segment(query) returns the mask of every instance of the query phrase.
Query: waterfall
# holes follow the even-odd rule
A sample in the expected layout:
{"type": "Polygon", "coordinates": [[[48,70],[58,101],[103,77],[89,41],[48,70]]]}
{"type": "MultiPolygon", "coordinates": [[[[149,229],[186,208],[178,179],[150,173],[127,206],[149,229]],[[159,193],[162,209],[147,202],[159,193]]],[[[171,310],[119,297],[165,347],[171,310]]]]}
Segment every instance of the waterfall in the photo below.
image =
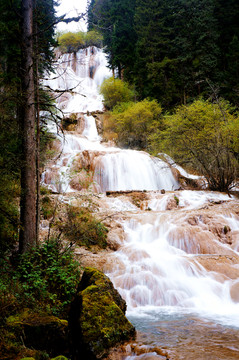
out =
{"type": "Polygon", "coordinates": [[[202,230],[199,226],[196,230],[187,224],[176,224],[175,217],[164,213],[158,215],[156,219],[151,222],[142,223],[142,215],[135,219],[126,222],[124,226],[127,237],[126,243],[117,254],[117,256],[122,266],[110,275],[116,286],[127,301],[129,314],[140,311],[152,311],[152,308],[160,310],[164,307],[176,311],[189,310],[211,317],[227,321],[238,325],[239,317],[239,303],[235,303],[231,295],[231,289],[237,282],[230,280],[222,281],[224,276],[219,277],[218,273],[208,272],[200,263],[198,255],[229,256],[235,256],[239,259],[238,254],[228,247],[221,244],[217,241],[214,235],[207,230],[202,230]]]}
{"type": "Polygon", "coordinates": [[[160,189],[173,190],[178,188],[178,184],[173,175],[168,165],[159,159],[150,157],[147,153],[130,150],[120,150],[120,151],[103,155],[99,157],[95,160],[95,174],[94,179],[99,184],[102,191],[135,190],[158,190],[160,189]]]}
{"type": "MultiPolygon", "coordinates": [[[[102,98],[99,94],[99,86],[106,77],[110,75],[104,53],[99,49],[93,47],[80,50],[77,54],[65,54],[58,61],[57,78],[53,75],[46,83],[53,89],[69,89],[72,93],[62,95],[58,101],[58,106],[66,115],[72,113],[80,114],[85,128],[79,133],[65,132],[64,138],[56,133],[53,126],[49,125],[60,143],[61,156],[47,167],[41,181],[54,191],[61,192],[73,192],[72,177],[76,176],[74,183],[77,182],[78,163],[91,170],[94,190],[99,192],[136,190],[147,191],[147,199],[141,208],[134,205],[127,198],[103,198],[110,209],[117,213],[127,212],[127,220],[119,220],[125,239],[113,256],[113,264],[106,272],[127,303],[127,313],[130,319],[145,337],[143,341],[149,336],[148,343],[154,346],[160,345],[172,351],[173,359],[206,359],[203,349],[204,343],[212,339],[210,350],[214,359],[226,359],[239,358],[238,339],[236,331],[239,325],[239,227],[238,206],[234,197],[209,191],[196,191],[182,190],[172,193],[179,185],[170,168],[176,168],[184,177],[199,178],[187,173],[164,153],[167,163],[142,151],[124,150],[102,143],[97,128],[93,111],[103,110],[102,98]],[[229,334],[224,342],[229,344],[225,357],[220,357],[220,350],[215,349],[224,333],[229,334]],[[195,336],[190,331],[191,326],[195,326],[195,336]],[[192,357],[184,349],[191,349],[192,357]],[[167,190],[165,194],[158,191],[162,189],[167,190]],[[196,352],[194,344],[200,349],[196,352]],[[192,343],[188,342],[189,333],[192,343]]],[[[139,359],[163,358],[153,352],[146,355],[136,356],[139,359]]],[[[134,360],[135,356],[128,356],[127,360],[134,360]]]]}
{"type": "Polygon", "coordinates": [[[85,150],[94,152],[94,162],[92,166],[94,173],[93,178],[99,192],[112,191],[139,190],[174,190],[179,187],[178,183],[174,177],[168,164],[160,159],[151,157],[148,153],[130,150],[124,150],[114,147],[108,147],[101,144],[94,117],[85,113],[103,109],[102,97],[99,94],[99,87],[105,78],[111,74],[106,66],[107,62],[103,51],[94,47],[80,50],[77,54],[64,54],[58,61],[57,72],[58,76],[52,75],[50,80],[46,82],[52,89],[65,90],[69,89],[74,92],[70,97],[64,94],[59,99],[58,105],[65,114],[72,113],[84,113],[84,128],[81,134],[77,135],[65,133],[65,141],[57,135],[62,145],[62,154],[60,158],[54,166],[47,169],[43,175],[43,181],[54,191],[61,191],[66,192],[73,191],[70,185],[71,175],[71,167],[76,155],[85,150]]]}

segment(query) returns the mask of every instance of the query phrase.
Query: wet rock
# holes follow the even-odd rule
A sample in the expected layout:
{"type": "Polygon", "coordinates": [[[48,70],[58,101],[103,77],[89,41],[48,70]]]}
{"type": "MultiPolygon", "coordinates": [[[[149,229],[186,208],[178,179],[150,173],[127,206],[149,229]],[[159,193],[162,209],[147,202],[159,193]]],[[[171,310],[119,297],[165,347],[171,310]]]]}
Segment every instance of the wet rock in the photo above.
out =
{"type": "Polygon", "coordinates": [[[71,306],[69,322],[70,331],[72,342],[72,351],[74,355],[74,359],[81,357],[87,359],[101,359],[106,355],[110,348],[128,339],[134,337],[135,333],[135,329],[125,316],[126,304],[118,292],[113,286],[108,277],[98,270],[91,268],[86,268],[83,274],[79,287],[79,291],[71,306]]]}
{"type": "Polygon", "coordinates": [[[239,280],[236,280],[232,286],[231,285],[230,293],[232,300],[236,303],[238,303],[239,301],[239,280]]]}
{"type": "Polygon", "coordinates": [[[38,314],[28,310],[26,310],[22,313],[14,316],[10,316],[7,320],[7,325],[9,329],[13,329],[14,332],[21,342],[21,338],[23,341],[25,346],[29,348],[34,348],[34,349],[47,351],[51,356],[55,356],[60,353],[65,354],[68,352],[68,323],[66,320],[62,320],[54,316],[50,316],[46,314],[38,314]]]}
{"type": "Polygon", "coordinates": [[[205,188],[205,181],[204,183],[203,179],[194,179],[185,177],[179,173],[180,174],[176,177],[180,185],[183,189],[194,190],[199,190],[203,188],[205,188]]]}
{"type": "Polygon", "coordinates": [[[171,210],[177,208],[179,203],[179,199],[175,196],[171,197],[169,197],[167,203],[166,210],[171,210]]]}

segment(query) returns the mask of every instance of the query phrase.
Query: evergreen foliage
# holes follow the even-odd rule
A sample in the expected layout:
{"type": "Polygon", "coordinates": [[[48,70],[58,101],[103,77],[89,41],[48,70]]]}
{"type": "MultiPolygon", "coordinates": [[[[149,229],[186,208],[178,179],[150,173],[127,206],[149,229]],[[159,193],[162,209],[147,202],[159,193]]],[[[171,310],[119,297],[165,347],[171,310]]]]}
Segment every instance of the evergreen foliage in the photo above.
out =
{"type": "MultiPolygon", "coordinates": [[[[21,0],[14,0],[10,2],[3,0],[0,5],[0,89],[0,107],[1,144],[0,167],[1,172],[0,213],[0,232],[1,236],[0,251],[0,257],[10,250],[15,244],[18,238],[19,227],[22,231],[24,226],[20,226],[18,210],[18,199],[20,195],[20,174],[25,165],[23,146],[25,138],[23,134],[23,124],[25,120],[25,101],[24,74],[26,73],[23,68],[23,42],[19,40],[22,35],[21,0]]],[[[53,57],[53,47],[55,44],[54,36],[55,8],[56,2],[47,0],[38,0],[34,2],[33,17],[33,29],[34,33],[33,42],[33,54],[32,52],[35,89],[35,102],[39,104],[39,110],[49,110],[50,100],[39,87],[39,79],[43,74],[44,70],[50,70],[53,57]]],[[[41,131],[45,142],[47,142],[46,131],[41,131]]],[[[33,111],[33,120],[35,123],[35,111],[33,111]]],[[[22,188],[22,194],[27,193],[22,188]]],[[[22,187],[24,187],[24,181],[22,181],[22,187]]]]}
{"type": "Polygon", "coordinates": [[[115,0],[92,0],[88,6],[89,29],[95,28],[103,34],[103,43],[105,47],[105,50],[108,55],[108,61],[112,68],[117,71],[119,78],[121,78],[123,74],[130,76],[128,69],[132,67],[134,63],[134,55],[136,35],[134,31],[133,23],[135,3],[135,0],[123,0],[119,1],[115,0]]]}
{"type": "Polygon", "coordinates": [[[141,0],[136,0],[130,3],[126,0],[92,0],[88,7],[88,14],[90,21],[89,28],[94,26],[102,32],[104,39],[105,50],[108,55],[111,67],[118,70],[118,76],[123,77],[134,84],[138,93],[141,98],[149,97],[157,99],[164,107],[172,107],[178,104],[186,104],[199,95],[210,96],[211,92],[208,83],[208,79],[219,87],[221,95],[238,106],[239,102],[238,93],[238,49],[239,27],[238,22],[239,6],[236,0],[232,0],[225,2],[221,0],[164,0],[160,1],[154,0],[145,1],[141,0]]]}

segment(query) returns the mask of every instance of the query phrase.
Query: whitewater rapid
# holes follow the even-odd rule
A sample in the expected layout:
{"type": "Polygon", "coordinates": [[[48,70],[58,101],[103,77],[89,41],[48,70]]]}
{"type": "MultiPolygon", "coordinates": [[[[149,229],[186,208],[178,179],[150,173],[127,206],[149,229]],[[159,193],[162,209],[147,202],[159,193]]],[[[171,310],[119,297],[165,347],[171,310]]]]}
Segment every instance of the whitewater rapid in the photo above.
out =
{"type": "MultiPolygon", "coordinates": [[[[55,89],[74,89],[71,95],[59,99],[59,106],[65,115],[81,113],[84,124],[83,130],[79,133],[66,132],[62,138],[52,126],[52,130],[56,135],[60,144],[61,156],[47,167],[42,177],[42,182],[55,192],[68,193],[77,191],[72,186],[71,178],[74,174],[76,161],[86,164],[92,173],[91,177],[94,192],[139,190],[146,192],[139,208],[127,199],[122,197],[108,198],[103,194],[104,202],[116,212],[126,214],[120,221],[125,240],[114,254],[114,265],[107,273],[127,303],[127,314],[138,330],[150,333],[150,342],[170,348],[175,341],[180,348],[189,331],[188,324],[198,324],[198,329],[203,329],[199,337],[203,343],[207,338],[207,331],[221,324],[223,331],[231,327],[239,329],[239,213],[237,200],[227,195],[206,191],[194,191],[188,190],[174,191],[180,187],[172,172],[169,157],[167,163],[144,152],[131,150],[124,150],[103,144],[97,130],[95,119],[91,112],[103,109],[102,98],[99,94],[99,86],[105,77],[110,75],[106,65],[105,56],[101,50],[94,48],[79,51],[76,55],[66,54],[60,58],[58,69],[59,78],[51,80],[51,87],[55,89]],[[172,325],[174,335],[170,344],[160,334],[160,329],[172,325]],[[167,193],[160,193],[163,188],[167,193]]],[[[190,176],[181,167],[173,166],[186,177],[190,176]]],[[[190,359],[186,354],[174,359],[190,359]]],[[[195,359],[207,359],[202,355],[198,355],[195,359]]],[[[214,359],[225,359],[217,354],[214,359]]],[[[234,345],[235,352],[239,351],[234,345]]]]}
{"type": "Polygon", "coordinates": [[[106,58],[103,51],[94,47],[80,50],[77,54],[65,54],[59,59],[56,74],[50,76],[50,80],[47,80],[47,86],[54,90],[66,90],[70,91],[58,98],[58,106],[66,117],[70,114],[81,114],[81,119],[78,121],[84,122],[83,132],[76,134],[65,132],[64,137],[59,135],[51,124],[51,130],[61,143],[61,156],[56,162],[46,169],[42,177],[42,181],[54,192],[70,192],[74,191],[71,186],[72,167],[76,155],[86,150],[91,152],[94,156],[94,160],[91,165],[91,169],[93,173],[93,181],[97,192],[113,191],[144,190],[173,190],[178,189],[179,185],[173,174],[169,165],[158,158],[152,157],[147,153],[142,151],[129,150],[125,150],[115,147],[110,147],[101,143],[101,139],[98,133],[95,120],[91,113],[103,110],[103,101],[102,97],[99,93],[99,87],[105,78],[110,76],[109,70],[106,66],[106,58]]]}

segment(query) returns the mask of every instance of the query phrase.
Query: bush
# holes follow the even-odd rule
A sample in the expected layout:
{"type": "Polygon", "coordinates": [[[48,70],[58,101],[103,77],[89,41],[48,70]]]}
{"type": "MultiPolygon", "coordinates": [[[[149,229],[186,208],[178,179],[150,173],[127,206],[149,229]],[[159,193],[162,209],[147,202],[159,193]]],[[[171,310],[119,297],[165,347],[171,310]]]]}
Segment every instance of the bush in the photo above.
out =
{"type": "Polygon", "coordinates": [[[179,107],[174,114],[166,117],[167,130],[158,134],[154,138],[154,147],[158,150],[163,150],[171,155],[175,160],[182,165],[186,164],[200,173],[205,176],[208,182],[209,188],[213,190],[228,191],[234,184],[239,175],[238,152],[239,124],[239,118],[231,113],[233,109],[223,99],[219,104],[215,104],[208,101],[198,100],[190,105],[179,107]]]}
{"type": "Polygon", "coordinates": [[[95,46],[99,48],[101,48],[103,44],[103,36],[98,32],[94,30],[91,30],[85,34],[85,45],[86,47],[91,46],[95,46]]]}
{"type": "Polygon", "coordinates": [[[149,145],[148,142],[150,134],[155,131],[155,128],[162,128],[162,117],[161,115],[162,111],[161,107],[156,100],[151,101],[147,99],[139,102],[133,103],[126,103],[116,106],[111,114],[111,122],[114,123],[114,129],[118,135],[118,141],[122,146],[131,147],[135,147],[141,149],[147,149],[149,145]]]}
{"type": "Polygon", "coordinates": [[[61,242],[52,238],[50,241],[41,244],[35,248],[19,257],[16,265],[13,268],[7,261],[2,260],[0,275],[0,306],[2,318],[8,312],[14,312],[25,307],[42,310],[54,315],[64,315],[75,293],[80,274],[78,262],[74,261],[72,249],[63,246],[61,242]]]}
{"type": "Polygon", "coordinates": [[[112,110],[114,106],[115,106],[120,103],[132,101],[135,95],[133,90],[129,87],[128,83],[125,82],[119,79],[114,79],[116,78],[112,77],[103,81],[103,82],[100,89],[100,93],[103,95],[104,99],[104,104],[106,108],[112,110]]]}
{"type": "Polygon", "coordinates": [[[67,53],[76,52],[81,48],[85,46],[84,35],[85,34],[81,32],[75,33],[71,32],[67,32],[59,36],[58,41],[60,49],[62,53],[67,53]]]}
{"type": "Polygon", "coordinates": [[[91,214],[87,208],[77,208],[70,205],[67,210],[67,220],[64,224],[59,226],[60,229],[64,234],[70,241],[75,242],[79,245],[83,245],[89,248],[93,245],[97,245],[102,248],[105,248],[107,245],[107,228],[91,214]]]}
{"type": "Polygon", "coordinates": [[[55,206],[54,202],[50,199],[50,197],[46,195],[47,196],[42,197],[41,202],[41,212],[42,214],[44,219],[51,219],[49,218],[53,217],[55,210],[55,206]]]}
{"type": "Polygon", "coordinates": [[[58,41],[60,49],[62,53],[66,53],[77,52],[79,49],[84,48],[90,46],[95,46],[101,48],[102,46],[103,36],[98,32],[94,30],[92,30],[86,33],[84,32],[76,32],[78,33],[70,32],[64,33],[58,36],[58,41]]]}

